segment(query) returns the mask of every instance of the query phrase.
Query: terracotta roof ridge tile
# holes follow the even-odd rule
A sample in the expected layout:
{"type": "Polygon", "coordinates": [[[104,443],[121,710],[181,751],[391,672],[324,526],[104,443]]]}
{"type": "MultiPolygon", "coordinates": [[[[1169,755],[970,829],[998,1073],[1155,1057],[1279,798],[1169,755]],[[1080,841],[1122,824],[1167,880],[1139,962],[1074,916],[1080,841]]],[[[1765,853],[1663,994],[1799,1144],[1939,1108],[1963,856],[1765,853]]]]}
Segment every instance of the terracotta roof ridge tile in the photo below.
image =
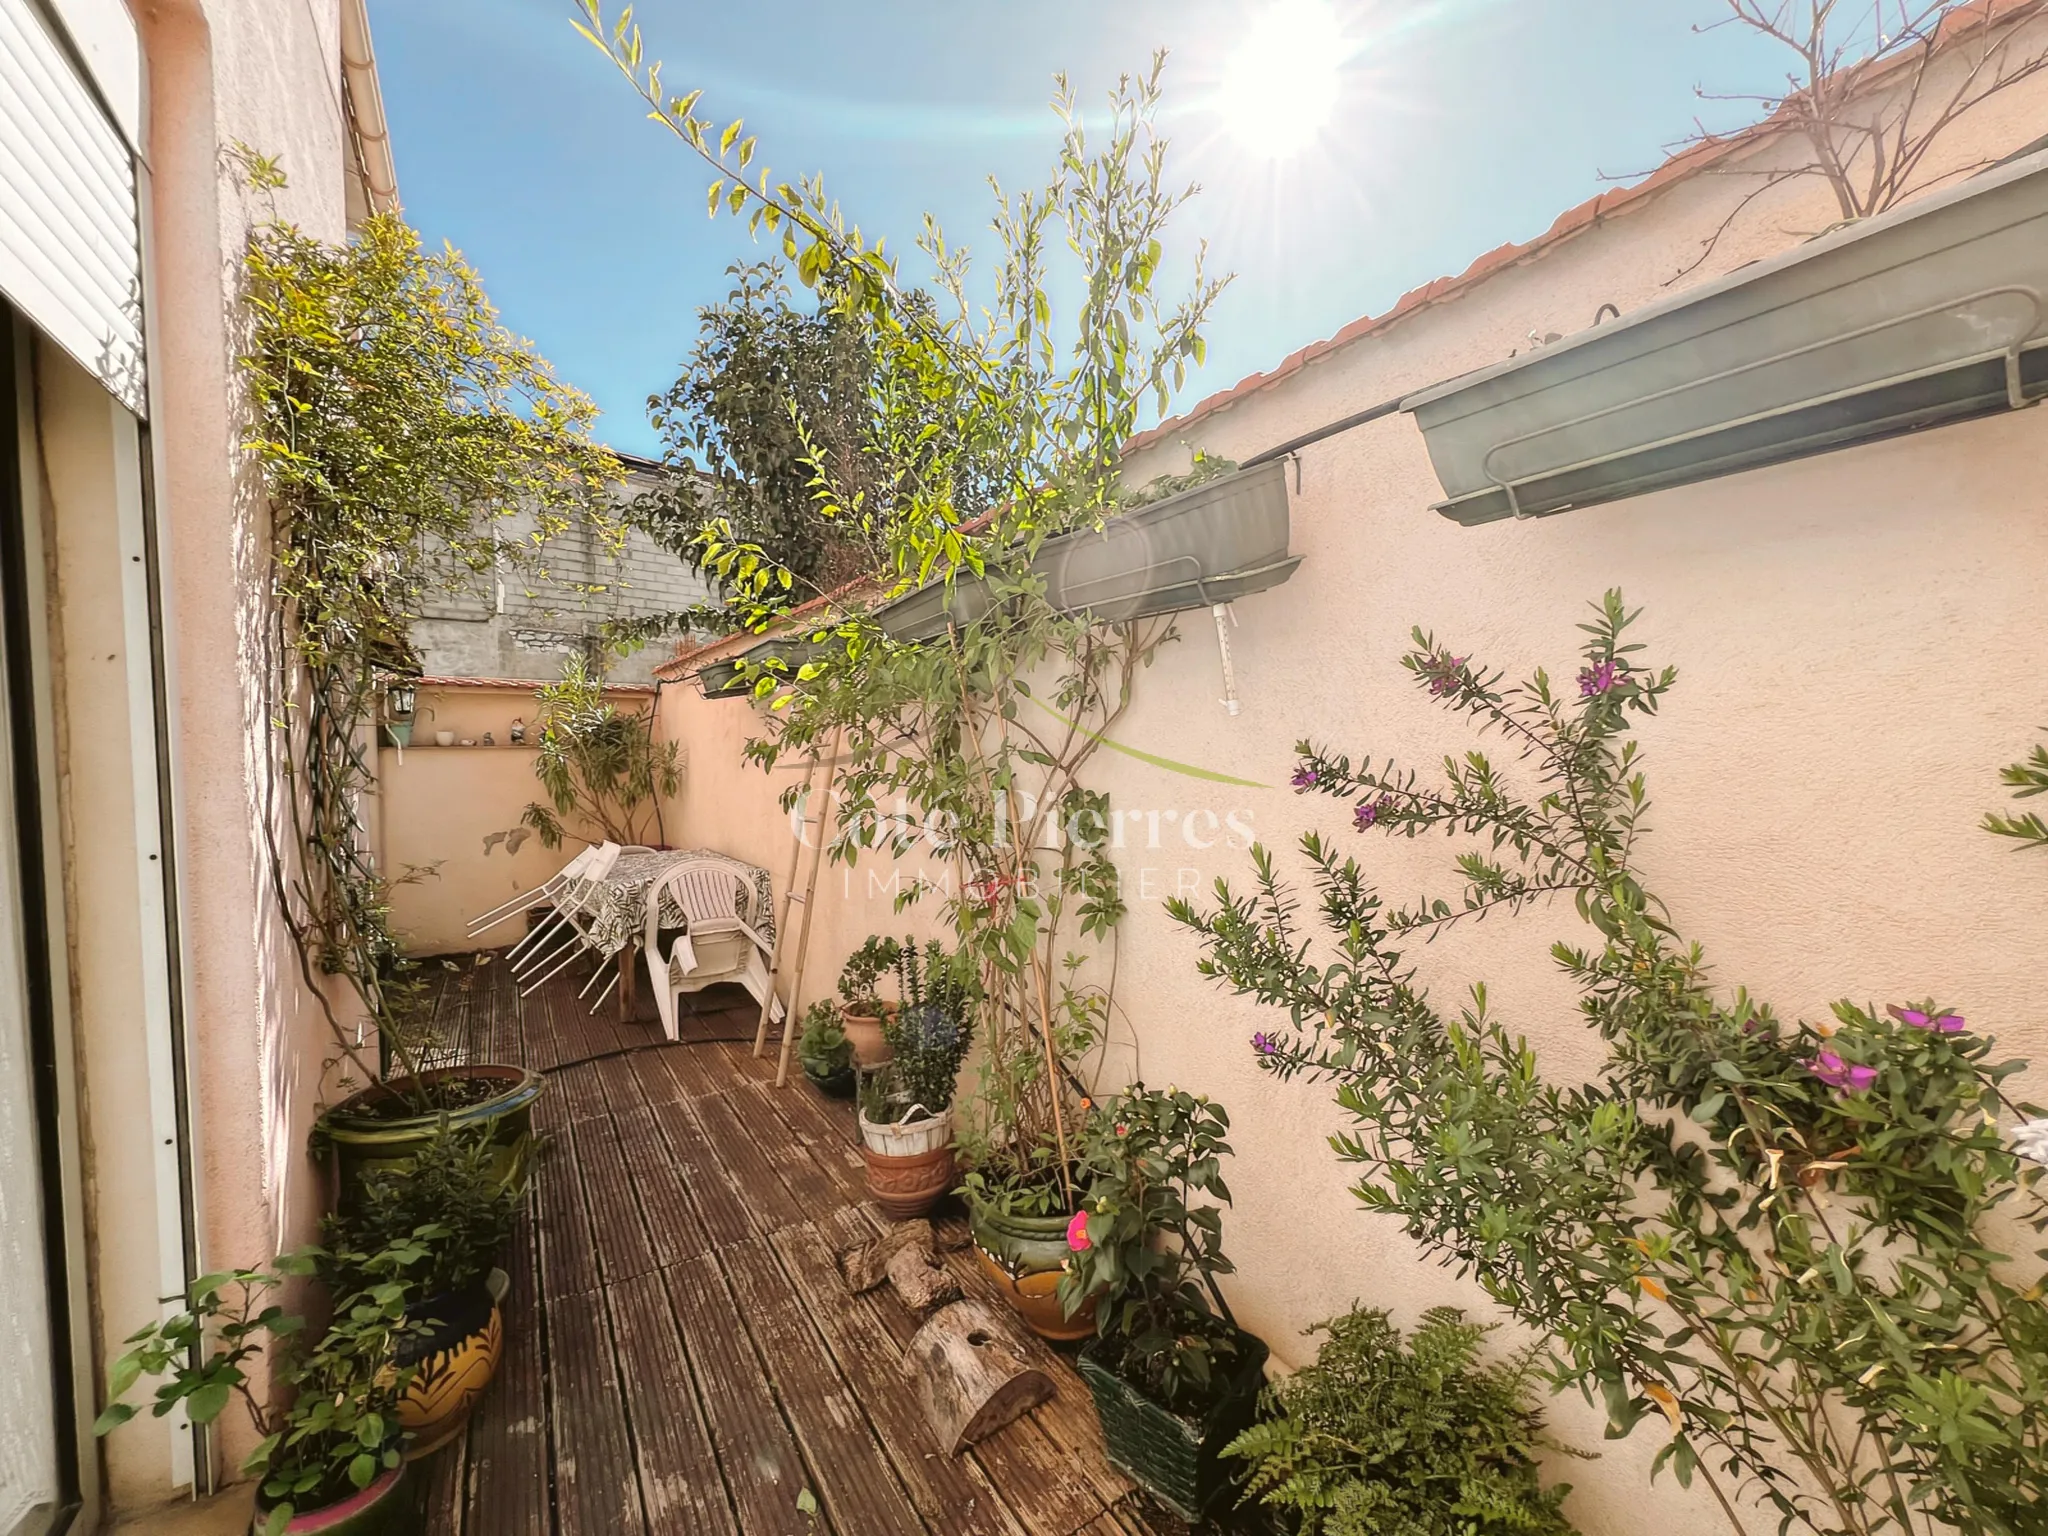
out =
{"type": "MultiPolygon", "coordinates": [[[[1546,231],[1525,242],[1505,242],[1475,259],[1459,274],[1441,276],[1400,295],[1386,311],[1353,320],[1331,336],[1298,348],[1269,370],[1251,373],[1233,385],[1197,401],[1191,408],[1131,437],[1124,446],[1125,455],[1141,451],[1250,396],[1276,385],[1307,366],[1425,306],[1445,299],[1545,250],[1734,154],[1758,147],[1798,127],[1790,98],[1770,115],[1734,132],[1706,137],[1672,152],[1659,166],[1629,185],[1609,188],[1560,213],[1546,231]]],[[[2039,13],[2048,0],[2026,0],[2007,8],[1997,0],[1969,0],[1942,17],[1934,45],[1945,48],[1957,40],[1956,34],[1984,24],[2012,25],[2039,13]]],[[[1910,62],[1911,52],[1904,50],[1887,58],[1848,66],[1841,72],[1855,88],[1867,87],[1910,62]]]]}

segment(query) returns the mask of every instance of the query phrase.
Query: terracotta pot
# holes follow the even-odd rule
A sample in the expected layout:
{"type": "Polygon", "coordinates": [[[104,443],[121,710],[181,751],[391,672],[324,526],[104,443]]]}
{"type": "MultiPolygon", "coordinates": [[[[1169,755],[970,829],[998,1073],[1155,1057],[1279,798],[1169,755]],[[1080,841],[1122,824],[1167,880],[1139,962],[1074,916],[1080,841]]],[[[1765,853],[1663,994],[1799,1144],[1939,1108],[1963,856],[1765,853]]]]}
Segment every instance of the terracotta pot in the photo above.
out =
{"type": "Polygon", "coordinates": [[[854,1064],[862,1070],[871,1070],[888,1062],[891,1055],[884,1036],[881,1017],[842,1010],[841,1027],[853,1051],[854,1064]]]}
{"type": "Polygon", "coordinates": [[[954,1151],[950,1141],[933,1150],[909,1156],[889,1156],[863,1143],[862,1151],[870,1196],[893,1219],[903,1220],[925,1214],[956,1182],[954,1151]]]}
{"type": "Polygon", "coordinates": [[[1066,1315],[1057,1293],[1063,1271],[1042,1270],[1014,1275],[977,1243],[976,1256],[980,1267],[1006,1301],[1034,1333],[1050,1341],[1069,1342],[1093,1337],[1096,1333],[1097,1299],[1091,1296],[1071,1318],[1066,1315]]]}
{"type": "Polygon", "coordinates": [[[407,1336],[396,1353],[399,1366],[413,1365],[416,1370],[397,1407],[400,1422],[413,1438],[405,1453],[408,1462],[431,1454],[459,1434],[494,1377],[502,1347],[502,1318],[490,1291],[481,1282],[468,1291],[442,1295],[408,1308],[408,1318],[428,1322],[427,1331],[407,1336]]]}
{"type": "MultiPolygon", "coordinates": [[[[320,1508],[297,1510],[284,1528],[288,1536],[410,1536],[420,1528],[419,1514],[407,1486],[409,1467],[403,1465],[383,1473],[365,1488],[336,1503],[320,1508]]],[[[251,1536],[264,1531],[269,1514],[259,1499],[256,1515],[250,1526],[251,1536]]]]}

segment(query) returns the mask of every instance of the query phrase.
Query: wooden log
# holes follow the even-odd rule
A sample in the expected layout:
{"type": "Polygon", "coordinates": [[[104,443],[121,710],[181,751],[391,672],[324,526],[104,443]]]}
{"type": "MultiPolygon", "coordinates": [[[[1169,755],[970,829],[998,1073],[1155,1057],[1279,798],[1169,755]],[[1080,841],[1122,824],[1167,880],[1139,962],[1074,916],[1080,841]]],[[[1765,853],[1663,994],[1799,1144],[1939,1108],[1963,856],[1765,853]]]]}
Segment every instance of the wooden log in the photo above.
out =
{"type": "Polygon", "coordinates": [[[1024,1346],[1004,1319],[982,1302],[963,1299],[935,1313],[910,1341],[902,1364],[939,1443],[954,1455],[1054,1395],[1054,1383],[1046,1373],[1031,1364],[1024,1346]]]}
{"type": "Polygon", "coordinates": [[[890,1262],[901,1252],[907,1249],[921,1252],[929,1263],[933,1250],[933,1235],[929,1220],[917,1219],[896,1224],[882,1236],[843,1255],[840,1261],[841,1272],[852,1292],[860,1294],[878,1287],[888,1279],[890,1262]]]}
{"type": "Polygon", "coordinates": [[[957,1279],[936,1260],[930,1249],[905,1244],[889,1259],[886,1276],[894,1292],[912,1312],[922,1314],[944,1303],[960,1299],[962,1292],[957,1279]]]}

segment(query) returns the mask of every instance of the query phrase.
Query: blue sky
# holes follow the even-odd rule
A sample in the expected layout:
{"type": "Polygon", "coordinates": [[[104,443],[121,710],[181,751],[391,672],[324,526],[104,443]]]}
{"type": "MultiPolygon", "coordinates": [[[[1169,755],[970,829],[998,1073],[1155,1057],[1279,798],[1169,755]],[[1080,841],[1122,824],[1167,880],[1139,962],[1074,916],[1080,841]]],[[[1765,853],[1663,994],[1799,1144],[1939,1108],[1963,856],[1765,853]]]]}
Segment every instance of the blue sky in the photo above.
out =
{"type": "MultiPolygon", "coordinates": [[[[636,11],[670,90],[704,87],[703,112],[744,117],[777,174],[817,171],[865,229],[907,249],[928,209],[956,240],[988,252],[989,175],[1015,186],[1040,180],[1058,140],[1047,102],[1055,70],[1067,70],[1085,104],[1165,45],[1171,168],[1205,188],[1181,215],[1181,240],[1209,239],[1212,266],[1238,274],[1214,318],[1206,367],[1189,380],[1183,407],[1509,239],[1526,239],[1616,175],[1647,172],[1702,112],[1717,129],[1746,121],[1753,108],[1697,101],[1694,86],[1725,92],[1769,89],[1778,60],[1732,29],[1695,35],[1722,0],[1337,0],[1350,47],[1335,115],[1315,145],[1277,164],[1256,154],[1215,103],[1215,87],[1261,0],[886,0],[861,6],[815,0],[752,0],[743,6],[645,0],[636,11]]],[[[673,138],[646,118],[622,77],[569,27],[570,0],[370,0],[373,31],[406,214],[432,242],[451,241],[478,269],[505,318],[604,410],[598,435],[621,450],[655,452],[644,398],[672,380],[693,336],[696,309],[725,295],[728,263],[760,256],[739,222],[705,217],[705,179],[673,138]]]]}

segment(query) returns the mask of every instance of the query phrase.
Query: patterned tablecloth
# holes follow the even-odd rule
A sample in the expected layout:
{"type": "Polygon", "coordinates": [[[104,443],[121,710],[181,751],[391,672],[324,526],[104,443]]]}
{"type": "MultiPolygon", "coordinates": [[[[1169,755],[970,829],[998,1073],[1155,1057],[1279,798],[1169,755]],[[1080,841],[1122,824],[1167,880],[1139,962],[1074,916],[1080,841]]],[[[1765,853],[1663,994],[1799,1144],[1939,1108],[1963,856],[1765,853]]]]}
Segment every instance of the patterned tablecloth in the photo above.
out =
{"type": "MultiPolygon", "coordinates": [[[[745,882],[735,912],[772,946],[775,933],[771,876],[767,870],[707,848],[622,855],[607,876],[595,883],[600,888],[589,898],[595,903],[588,941],[600,952],[611,955],[640,940],[643,933],[647,892],[668,869],[687,860],[710,860],[730,867],[745,882]]],[[[688,930],[685,915],[666,897],[660,917],[662,927],[688,930]]]]}

